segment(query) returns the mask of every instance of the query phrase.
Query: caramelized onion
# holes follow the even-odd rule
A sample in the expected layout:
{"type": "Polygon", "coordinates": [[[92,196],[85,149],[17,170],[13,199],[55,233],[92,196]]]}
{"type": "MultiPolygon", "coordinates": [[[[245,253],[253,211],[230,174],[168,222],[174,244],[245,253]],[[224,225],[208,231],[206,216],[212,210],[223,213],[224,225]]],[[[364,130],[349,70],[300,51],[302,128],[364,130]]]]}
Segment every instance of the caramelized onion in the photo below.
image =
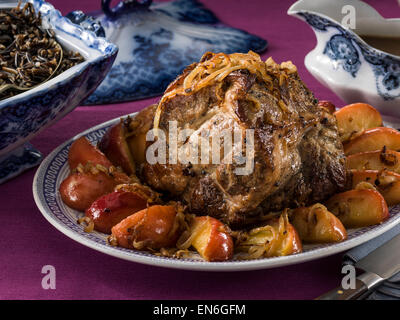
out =
{"type": "Polygon", "coordinates": [[[279,66],[271,59],[267,60],[267,63],[263,62],[258,54],[250,51],[247,54],[241,53],[226,54],[222,53],[215,54],[208,51],[200,61],[186,76],[182,85],[176,85],[168,87],[160,101],[155,112],[153,127],[154,129],[158,128],[163,105],[168,99],[177,95],[186,95],[194,93],[211,84],[221,82],[233,71],[241,69],[246,69],[251,73],[259,76],[267,83],[272,84],[272,79],[267,71],[275,73],[279,73],[279,70],[284,69],[290,73],[295,72],[297,68],[290,62],[283,63],[279,66]]]}
{"type": "Polygon", "coordinates": [[[203,226],[205,226],[206,222],[207,221],[202,221],[198,228],[197,229],[196,227],[194,231],[189,228],[185,230],[179,238],[175,246],[179,249],[188,249],[191,245],[193,241],[193,239],[197,237],[203,230],[203,226]]]}
{"type": "Polygon", "coordinates": [[[289,224],[288,213],[288,209],[285,209],[278,220],[278,226],[274,227],[271,225],[266,225],[262,227],[255,228],[247,232],[247,235],[241,235],[236,245],[236,248],[239,252],[236,259],[244,260],[257,259],[257,258],[274,256],[274,252],[282,245],[282,241],[287,241],[286,237],[282,236],[286,234],[289,224]]]}
{"type": "Polygon", "coordinates": [[[85,224],[84,227],[84,231],[89,233],[93,231],[94,229],[94,223],[92,219],[88,217],[85,216],[78,219],[78,224],[85,224]]]}

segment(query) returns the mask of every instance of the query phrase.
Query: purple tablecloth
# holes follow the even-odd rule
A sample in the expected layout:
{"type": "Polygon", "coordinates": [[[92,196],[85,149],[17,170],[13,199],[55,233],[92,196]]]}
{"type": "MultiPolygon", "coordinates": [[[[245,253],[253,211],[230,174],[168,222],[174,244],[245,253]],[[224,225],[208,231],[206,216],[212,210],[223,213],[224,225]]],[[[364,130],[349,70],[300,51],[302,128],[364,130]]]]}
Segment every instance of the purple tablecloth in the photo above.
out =
{"type": "MultiPolygon", "coordinates": [[[[0,272],[0,299],[311,299],[340,284],[341,254],[315,261],[282,268],[247,272],[227,273],[197,272],[166,269],[124,261],[92,250],[73,241],[58,231],[45,220],[35,205],[32,194],[32,183],[36,167],[0,186],[0,223],[1,227],[0,272]],[[56,270],[56,290],[43,290],[41,283],[43,275],[41,271],[44,265],[53,265],[56,270]]],[[[286,11],[294,1],[284,0],[217,0],[201,0],[225,22],[235,27],[241,28],[269,40],[269,49],[262,57],[273,56],[276,61],[292,60],[297,66],[301,77],[319,99],[330,100],[339,106],[344,105],[332,92],[318,83],[304,67],[304,57],[315,45],[315,36],[306,24],[287,15],[286,11]]],[[[139,110],[158,99],[149,99],[135,102],[110,105],[79,107],[63,119],[37,136],[32,142],[45,156],[60,144],[86,129],[110,119],[139,110]]],[[[52,4],[64,14],[75,9],[90,11],[99,9],[101,0],[51,0],[52,4]]],[[[400,8],[395,0],[368,0],[386,17],[400,16],[400,8]]]]}

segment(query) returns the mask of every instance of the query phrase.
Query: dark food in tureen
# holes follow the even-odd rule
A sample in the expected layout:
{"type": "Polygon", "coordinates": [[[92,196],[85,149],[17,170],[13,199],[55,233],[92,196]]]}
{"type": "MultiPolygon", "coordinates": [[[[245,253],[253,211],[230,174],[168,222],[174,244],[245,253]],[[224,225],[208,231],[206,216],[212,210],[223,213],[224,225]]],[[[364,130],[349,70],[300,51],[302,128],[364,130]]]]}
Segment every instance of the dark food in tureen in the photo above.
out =
{"type": "Polygon", "coordinates": [[[56,76],[75,65],[82,62],[83,58],[79,53],[66,50],[57,42],[53,31],[42,27],[40,13],[36,14],[32,3],[19,4],[14,8],[0,10],[0,99],[4,99],[33,88],[38,85],[56,76]]]}

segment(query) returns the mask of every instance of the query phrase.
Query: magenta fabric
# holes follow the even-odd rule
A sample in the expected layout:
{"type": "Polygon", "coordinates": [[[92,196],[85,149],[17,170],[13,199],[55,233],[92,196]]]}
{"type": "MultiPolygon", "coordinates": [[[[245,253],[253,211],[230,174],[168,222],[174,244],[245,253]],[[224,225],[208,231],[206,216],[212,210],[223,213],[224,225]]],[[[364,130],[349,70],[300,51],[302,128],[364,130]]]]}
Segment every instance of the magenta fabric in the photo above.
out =
{"type": "MultiPolygon", "coordinates": [[[[75,242],[58,231],[45,220],[35,205],[32,194],[32,180],[37,167],[0,186],[0,204],[1,245],[0,254],[0,299],[312,299],[341,283],[341,254],[310,262],[281,268],[247,272],[222,273],[185,271],[148,266],[122,260],[100,253],[75,242]],[[43,290],[41,283],[43,275],[41,271],[44,265],[53,265],[56,270],[56,290],[43,290]]],[[[269,42],[269,48],[262,58],[272,56],[277,62],[292,60],[297,66],[301,77],[318,98],[331,101],[340,107],[343,103],[333,92],[319,84],[304,67],[304,57],[314,46],[316,41],[312,30],[304,23],[286,14],[287,10],[294,1],[284,0],[202,0],[223,22],[266,38],[269,42]]],[[[31,142],[46,156],[60,144],[86,129],[103,122],[141,109],[158,100],[154,98],[134,102],[77,108],[63,119],[34,138],[31,142]]],[[[74,10],[91,11],[100,9],[100,0],[51,0],[52,4],[64,14],[74,10]]],[[[400,17],[400,8],[395,0],[368,0],[384,17],[400,17]]]]}

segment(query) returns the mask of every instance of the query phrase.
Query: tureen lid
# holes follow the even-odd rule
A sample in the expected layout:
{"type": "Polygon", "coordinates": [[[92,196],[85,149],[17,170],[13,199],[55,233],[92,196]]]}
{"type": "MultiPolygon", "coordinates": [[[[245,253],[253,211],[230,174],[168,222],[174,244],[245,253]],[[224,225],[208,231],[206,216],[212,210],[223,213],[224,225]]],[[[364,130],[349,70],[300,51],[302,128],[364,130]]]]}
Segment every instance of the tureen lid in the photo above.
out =
{"type": "Polygon", "coordinates": [[[176,0],[164,3],[154,3],[150,0],[135,0],[123,1],[113,8],[109,8],[111,0],[102,0],[102,11],[85,14],[81,11],[75,11],[68,14],[68,18],[84,27],[93,31],[100,36],[104,36],[119,47],[119,52],[115,62],[110,72],[94,93],[86,100],[85,104],[101,104],[141,99],[162,94],[170,82],[188,65],[199,60],[206,51],[231,53],[254,51],[259,53],[265,50],[267,46],[267,41],[259,37],[223,24],[212,12],[196,0],[176,0]]]}

